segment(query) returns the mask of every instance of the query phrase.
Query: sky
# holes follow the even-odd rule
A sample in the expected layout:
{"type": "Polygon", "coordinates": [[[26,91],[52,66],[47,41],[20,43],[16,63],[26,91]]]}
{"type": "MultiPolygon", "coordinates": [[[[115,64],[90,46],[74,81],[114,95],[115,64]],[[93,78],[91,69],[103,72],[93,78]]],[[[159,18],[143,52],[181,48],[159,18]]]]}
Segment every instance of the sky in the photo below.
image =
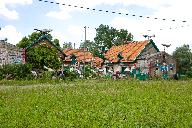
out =
{"type": "Polygon", "coordinates": [[[100,24],[108,25],[117,29],[126,29],[133,34],[135,41],[139,41],[146,40],[142,35],[155,35],[152,39],[160,50],[164,50],[162,44],[171,44],[171,46],[165,50],[171,54],[176,48],[181,46],[184,44],[189,44],[192,49],[192,40],[191,36],[192,30],[192,18],[190,14],[192,11],[191,4],[190,0],[120,0],[52,0],[47,1],[58,2],[61,4],[52,4],[48,2],[47,3],[37,0],[0,0],[0,39],[8,38],[8,43],[17,44],[22,38],[22,37],[30,35],[34,30],[35,28],[40,29],[50,29],[54,30],[51,33],[53,37],[59,39],[61,47],[64,42],[70,42],[75,43],[75,48],[79,47],[80,42],[82,42],[85,38],[85,31],[84,26],[87,26],[86,39],[92,41],[96,35],[95,28],[98,28],[100,24]],[[72,6],[66,6],[62,5],[63,3],[72,6]],[[114,14],[109,12],[113,12],[117,12],[114,14]],[[84,8],[78,8],[83,6],[84,8]],[[85,8],[91,8],[89,10],[85,8]],[[102,11],[96,11],[98,10],[104,10],[102,11]],[[77,7],[73,7],[76,5],[77,7]],[[94,8],[95,10],[91,10],[94,8]],[[108,13],[104,11],[108,11],[108,13]],[[121,15],[119,13],[120,11],[121,15]]]}

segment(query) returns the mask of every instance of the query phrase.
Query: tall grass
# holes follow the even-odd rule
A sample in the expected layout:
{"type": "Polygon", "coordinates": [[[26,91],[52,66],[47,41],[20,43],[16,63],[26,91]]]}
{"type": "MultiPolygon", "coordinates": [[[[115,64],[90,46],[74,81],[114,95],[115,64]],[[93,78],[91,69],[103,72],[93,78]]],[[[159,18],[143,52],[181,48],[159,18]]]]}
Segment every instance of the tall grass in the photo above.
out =
{"type": "Polygon", "coordinates": [[[67,83],[61,83],[45,87],[37,86],[33,88],[14,88],[0,90],[0,127],[74,127],[180,127],[192,127],[192,86],[191,81],[143,81],[123,80],[119,81],[107,80],[80,80],[75,82],[66,84],[67,83]]]}

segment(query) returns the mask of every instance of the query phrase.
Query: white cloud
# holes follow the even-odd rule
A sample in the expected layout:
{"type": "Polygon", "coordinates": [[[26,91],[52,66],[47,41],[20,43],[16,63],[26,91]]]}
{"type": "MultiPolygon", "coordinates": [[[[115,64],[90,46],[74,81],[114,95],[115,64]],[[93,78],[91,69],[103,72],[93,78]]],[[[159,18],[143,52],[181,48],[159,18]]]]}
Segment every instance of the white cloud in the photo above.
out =
{"type": "Polygon", "coordinates": [[[52,33],[51,31],[51,35],[52,35],[54,39],[59,39],[60,46],[62,47],[64,42],[65,42],[65,38],[64,34],[60,33],[62,32],[57,31],[53,31],[52,33]]]}
{"type": "MultiPolygon", "coordinates": [[[[62,46],[64,42],[70,42],[74,45],[75,42],[75,47],[77,48],[79,47],[81,42],[84,42],[85,38],[85,30],[84,26],[73,25],[69,25],[64,32],[58,31],[57,30],[52,32],[51,33],[54,39],[55,38],[56,38],[60,40],[60,46],[62,46]]],[[[91,42],[94,38],[96,33],[95,28],[87,27],[86,32],[86,38],[87,40],[91,40],[91,42]]]]}
{"type": "Polygon", "coordinates": [[[0,39],[8,38],[6,39],[8,39],[8,43],[15,44],[16,44],[21,40],[23,36],[22,33],[17,31],[15,27],[11,25],[8,25],[6,26],[2,28],[1,27],[0,34],[0,39]]]}
{"type": "Polygon", "coordinates": [[[171,5],[171,3],[175,0],[168,0],[170,1],[164,0],[96,0],[92,1],[88,0],[84,0],[83,2],[79,0],[70,0],[70,2],[69,2],[65,0],[54,0],[57,2],[61,3],[59,6],[60,10],[58,11],[52,11],[48,12],[47,16],[53,17],[62,20],[66,20],[72,17],[69,16],[71,12],[78,11],[83,11],[83,9],[78,8],[82,6],[85,7],[87,7],[92,8],[98,5],[113,5],[120,4],[125,6],[134,5],[150,8],[157,10],[162,7],[166,7],[171,5]],[[69,7],[66,5],[70,4],[73,6],[71,7],[69,7]],[[64,3],[67,4],[64,6],[62,5],[60,5],[64,3]],[[78,6],[77,8],[73,7],[75,5],[78,6]],[[65,18],[60,18],[63,17],[65,18]],[[53,15],[54,14],[56,15],[53,15]]]}
{"type": "Polygon", "coordinates": [[[70,9],[63,9],[60,11],[51,11],[46,14],[46,16],[55,18],[61,20],[67,20],[71,18],[71,17],[70,13],[69,15],[70,9]]]}
{"type": "Polygon", "coordinates": [[[32,0],[1,0],[0,3],[0,17],[4,17],[8,19],[14,20],[19,19],[19,15],[17,11],[9,9],[7,6],[8,5],[12,5],[19,4],[21,5],[32,4],[32,0]]]}
{"type": "MultiPolygon", "coordinates": [[[[83,26],[73,25],[69,25],[67,28],[66,33],[66,37],[65,35],[66,42],[72,42],[73,45],[75,42],[76,48],[80,46],[80,43],[84,41],[84,34],[85,36],[84,31],[85,33],[84,28],[83,26]]],[[[87,38],[88,40],[88,37],[87,38]]]]}
{"type": "Polygon", "coordinates": [[[126,29],[134,35],[134,40],[145,40],[145,38],[143,36],[144,34],[151,35],[155,34],[155,36],[153,39],[156,44],[159,48],[161,50],[163,50],[163,46],[160,44],[171,44],[171,46],[167,51],[168,53],[172,53],[175,49],[175,48],[180,46],[184,44],[191,44],[192,40],[191,39],[192,28],[186,27],[188,26],[182,27],[178,25],[180,24],[170,22],[166,22],[166,23],[161,21],[155,20],[144,19],[140,20],[139,19],[135,20],[136,19],[130,19],[126,17],[116,17],[111,21],[110,25],[118,29],[122,29],[120,28],[126,29]],[[162,30],[159,29],[161,28],[162,30]],[[171,30],[170,28],[171,26],[171,30]]]}
{"type": "MultiPolygon", "coordinates": [[[[120,5],[124,5],[125,8],[128,6],[133,5],[139,6],[147,8],[150,8],[154,10],[153,15],[149,15],[152,17],[165,18],[172,20],[174,19],[182,21],[183,20],[187,19],[191,19],[189,13],[190,12],[192,11],[191,6],[191,2],[188,0],[168,0],[170,1],[164,0],[95,0],[97,1],[84,0],[83,2],[78,0],[72,0],[68,1],[64,0],[55,0],[55,1],[60,3],[64,3],[67,5],[65,6],[64,6],[60,4],[59,6],[60,10],[58,11],[54,11],[48,12],[47,16],[53,17],[62,20],[66,20],[70,18],[71,18],[71,16],[72,12],[77,11],[82,11],[84,10],[79,8],[80,6],[92,8],[99,5],[114,5],[118,4],[120,5]],[[78,8],[76,8],[72,7],[77,4],[78,8]],[[73,5],[70,7],[67,6],[69,4],[73,5]]],[[[121,9],[118,11],[123,12],[129,12],[128,10],[124,9],[121,9]]],[[[116,10],[118,9],[114,9],[112,10],[116,10]]]]}
{"type": "Polygon", "coordinates": [[[55,38],[59,39],[60,43],[61,48],[63,44],[65,42],[67,42],[76,43],[76,48],[79,47],[81,40],[83,40],[83,33],[84,35],[83,27],[71,25],[69,26],[68,26],[64,32],[58,31],[57,30],[52,32],[51,33],[53,37],[54,38],[55,38]]]}
{"type": "MultiPolygon", "coordinates": [[[[176,0],[170,5],[171,6],[165,7],[158,9],[159,10],[152,15],[155,15],[160,17],[164,17],[167,18],[171,20],[174,19],[182,21],[183,20],[187,19],[191,19],[191,15],[190,17],[189,11],[190,13],[192,10],[191,5],[191,1],[183,0],[176,0]]],[[[192,21],[192,20],[189,20],[191,21],[192,21]]]]}
{"type": "MultiPolygon", "coordinates": [[[[161,50],[163,50],[163,46],[161,44],[165,43],[167,44],[171,44],[171,47],[167,49],[167,53],[172,53],[175,49],[175,48],[180,46],[184,44],[191,44],[192,41],[190,33],[192,33],[192,28],[191,24],[192,20],[189,14],[192,10],[191,6],[190,1],[184,0],[175,0],[170,2],[166,1],[157,1],[157,4],[152,1],[150,2],[146,2],[148,0],[144,0],[140,3],[136,0],[136,1],[131,4],[134,4],[154,9],[157,10],[150,15],[147,16],[151,17],[149,19],[145,18],[141,18],[135,17],[136,18],[124,17],[116,17],[112,20],[110,24],[114,27],[120,28],[124,28],[133,33],[135,41],[136,40],[143,40],[145,39],[141,36],[144,34],[149,34],[151,35],[155,33],[156,37],[152,39],[154,40],[156,44],[160,49],[161,50]],[[158,20],[153,19],[157,16],[158,20]],[[181,22],[186,20],[188,22],[184,23],[183,22],[181,22]],[[161,19],[165,18],[166,20],[164,21],[161,19]],[[149,4],[150,5],[146,5],[145,2],[149,4]],[[147,30],[151,30],[152,31],[147,31],[147,30]],[[173,21],[171,20],[175,20],[175,22],[173,21]],[[158,8],[153,8],[156,7],[158,8]]],[[[120,9],[123,13],[127,11],[124,9],[120,9]]]]}
{"type": "MultiPolygon", "coordinates": [[[[189,13],[192,11],[191,4],[190,0],[168,0],[170,1],[164,0],[95,0],[97,1],[84,0],[83,2],[78,0],[72,0],[69,2],[65,0],[56,0],[56,2],[75,5],[80,6],[93,8],[96,6],[104,4],[107,5],[114,5],[118,4],[120,5],[124,5],[125,8],[118,9],[113,6],[117,11],[124,13],[129,13],[129,10],[126,9],[127,6],[132,5],[141,6],[147,8],[154,9],[152,10],[156,10],[149,15],[149,19],[145,18],[133,17],[128,16],[114,17],[109,24],[111,26],[119,29],[121,28],[126,29],[130,32],[132,32],[136,40],[145,40],[142,34],[151,34],[149,35],[155,34],[156,37],[153,39],[158,47],[163,51],[162,43],[172,44],[168,51],[171,54],[175,49],[175,48],[184,44],[192,44],[191,34],[192,30],[191,22],[192,24],[192,19],[189,13]],[[188,22],[183,23],[184,19],[188,22]],[[163,21],[164,17],[167,21],[163,21]],[[174,22],[170,20],[177,20],[174,22]],[[153,18],[159,18],[156,20],[153,18]],[[184,26],[183,28],[180,26],[184,26]]],[[[69,26],[67,30],[66,40],[71,40],[77,42],[84,39],[84,31],[82,27],[78,26],[69,26]]],[[[75,11],[83,11],[83,9],[79,9],[72,7],[65,6],[59,5],[60,11],[54,12],[54,16],[61,17],[62,20],[67,20],[65,19],[71,18],[70,14],[75,11]]],[[[92,41],[95,36],[95,30],[92,30],[92,32],[87,32],[90,39],[92,41]]],[[[136,11],[138,10],[133,10],[136,11]]]]}
{"type": "MultiPolygon", "coordinates": [[[[80,42],[84,42],[85,38],[85,28],[81,26],[71,25],[67,28],[67,30],[68,36],[66,37],[67,39],[72,41],[72,42],[76,43],[76,46],[79,47],[80,43],[80,42]]],[[[96,33],[95,28],[87,27],[86,30],[86,40],[91,40],[91,42],[94,38],[96,33]]]]}

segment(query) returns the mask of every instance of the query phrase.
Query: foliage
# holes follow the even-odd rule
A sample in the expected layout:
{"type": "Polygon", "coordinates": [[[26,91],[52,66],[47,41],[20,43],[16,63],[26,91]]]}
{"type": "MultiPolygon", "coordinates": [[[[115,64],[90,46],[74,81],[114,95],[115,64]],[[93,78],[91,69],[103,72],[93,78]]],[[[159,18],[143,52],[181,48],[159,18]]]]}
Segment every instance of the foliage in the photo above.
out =
{"type": "Polygon", "coordinates": [[[27,63],[31,63],[32,64],[34,68],[39,69],[43,69],[44,66],[54,69],[59,69],[61,65],[60,58],[59,59],[57,53],[56,49],[52,49],[47,47],[48,46],[39,45],[32,49],[29,49],[28,53],[27,51],[27,63]]]}
{"type": "Polygon", "coordinates": [[[84,49],[84,48],[91,52],[94,51],[94,42],[89,40],[86,40],[86,42],[82,42],[80,43],[80,47],[78,48],[83,49],[84,49]]]}
{"type": "Polygon", "coordinates": [[[85,66],[85,70],[84,77],[87,78],[93,78],[97,76],[97,75],[93,70],[91,67],[92,66],[87,65],[85,66]]]}
{"type": "Polygon", "coordinates": [[[31,79],[29,78],[33,76],[31,76],[32,65],[28,64],[18,64],[14,65],[4,65],[1,67],[0,68],[0,77],[1,81],[3,79],[17,79],[15,80],[24,79],[31,79]]]}
{"type": "Polygon", "coordinates": [[[15,87],[4,89],[0,89],[0,108],[1,112],[0,117],[0,127],[74,127],[126,127],[130,128],[135,127],[192,127],[192,115],[191,117],[192,109],[191,100],[192,86],[191,81],[152,81],[142,82],[134,80],[116,80],[118,81],[110,80],[100,79],[98,80],[80,80],[72,83],[46,84],[38,84],[33,86],[29,86],[17,88],[15,87]]]}
{"type": "Polygon", "coordinates": [[[47,80],[51,80],[54,75],[54,72],[50,71],[44,71],[42,74],[40,79],[47,80]]]}
{"type": "Polygon", "coordinates": [[[59,40],[58,39],[54,39],[53,42],[55,45],[56,46],[59,48],[60,48],[59,40]]]}
{"type": "Polygon", "coordinates": [[[114,45],[120,45],[124,43],[126,41],[132,41],[133,39],[133,35],[127,31],[128,30],[122,29],[118,30],[112,27],[107,26],[109,25],[104,25],[102,24],[97,28],[96,29],[96,37],[94,38],[94,42],[92,41],[86,40],[86,42],[82,42],[80,45],[80,48],[87,48],[94,56],[98,56],[99,57],[103,55],[100,55],[104,53],[114,45]]]}
{"type": "Polygon", "coordinates": [[[96,30],[96,37],[94,38],[95,42],[95,47],[100,49],[101,51],[103,47],[109,49],[114,45],[120,45],[124,43],[124,41],[132,41],[133,39],[133,35],[127,31],[128,30],[122,29],[118,30],[112,27],[110,27],[107,25],[105,25],[101,24],[96,30]]]}
{"type": "Polygon", "coordinates": [[[63,47],[63,49],[68,48],[72,48],[72,43],[70,42],[66,43],[68,42],[64,42],[63,47]]]}
{"type": "Polygon", "coordinates": [[[64,77],[62,78],[66,79],[71,80],[71,81],[78,78],[79,76],[79,75],[74,69],[69,67],[65,67],[64,70],[64,77]]]}
{"type": "Polygon", "coordinates": [[[175,51],[173,52],[173,56],[177,62],[178,70],[179,73],[183,75],[187,75],[188,77],[192,77],[192,53],[190,47],[189,49],[189,45],[184,45],[180,47],[177,47],[175,51]]]}
{"type": "Polygon", "coordinates": [[[80,45],[80,49],[84,49],[84,48],[90,52],[95,56],[99,57],[103,59],[105,59],[103,54],[104,52],[105,51],[101,52],[103,51],[99,49],[95,44],[95,42],[87,40],[85,41],[87,42],[82,42],[80,45]]]}
{"type": "MultiPolygon", "coordinates": [[[[58,51],[54,48],[49,45],[43,45],[39,44],[41,45],[36,45],[36,46],[29,49],[26,54],[27,60],[26,59],[27,63],[28,63],[32,64],[33,68],[39,69],[43,69],[44,66],[55,69],[59,69],[61,64],[58,54],[58,51]]],[[[22,38],[22,40],[16,45],[21,48],[25,48],[31,45],[34,41],[38,39],[41,35],[40,33],[35,32],[33,33],[27,37],[22,38]]],[[[59,45],[59,40],[57,39],[53,39],[55,40],[51,42],[54,43],[57,47],[61,47],[59,45]]],[[[50,40],[52,40],[52,36],[49,34],[48,36],[50,40]]]]}

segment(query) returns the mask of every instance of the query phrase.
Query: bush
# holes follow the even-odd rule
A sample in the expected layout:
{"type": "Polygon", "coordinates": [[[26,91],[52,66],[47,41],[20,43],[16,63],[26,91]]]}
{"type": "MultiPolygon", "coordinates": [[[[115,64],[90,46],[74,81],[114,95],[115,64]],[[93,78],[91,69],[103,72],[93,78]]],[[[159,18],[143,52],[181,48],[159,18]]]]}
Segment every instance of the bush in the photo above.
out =
{"type": "Polygon", "coordinates": [[[70,67],[65,67],[64,72],[64,77],[62,78],[67,79],[68,79],[72,81],[73,80],[79,77],[79,74],[74,70],[70,70],[70,67]]]}
{"type": "Polygon", "coordinates": [[[97,77],[97,75],[94,71],[93,73],[93,68],[92,70],[91,66],[85,66],[85,73],[84,74],[85,78],[92,78],[97,77]]]}
{"type": "Polygon", "coordinates": [[[30,64],[12,64],[10,65],[4,65],[0,67],[0,77],[1,81],[3,79],[15,79],[17,80],[30,78],[29,77],[31,73],[32,67],[30,64]]]}
{"type": "Polygon", "coordinates": [[[52,79],[53,75],[54,77],[54,72],[48,71],[44,71],[41,76],[41,79],[47,80],[52,79]]]}
{"type": "Polygon", "coordinates": [[[192,71],[190,70],[186,72],[186,74],[188,78],[192,78],[192,71]]]}

